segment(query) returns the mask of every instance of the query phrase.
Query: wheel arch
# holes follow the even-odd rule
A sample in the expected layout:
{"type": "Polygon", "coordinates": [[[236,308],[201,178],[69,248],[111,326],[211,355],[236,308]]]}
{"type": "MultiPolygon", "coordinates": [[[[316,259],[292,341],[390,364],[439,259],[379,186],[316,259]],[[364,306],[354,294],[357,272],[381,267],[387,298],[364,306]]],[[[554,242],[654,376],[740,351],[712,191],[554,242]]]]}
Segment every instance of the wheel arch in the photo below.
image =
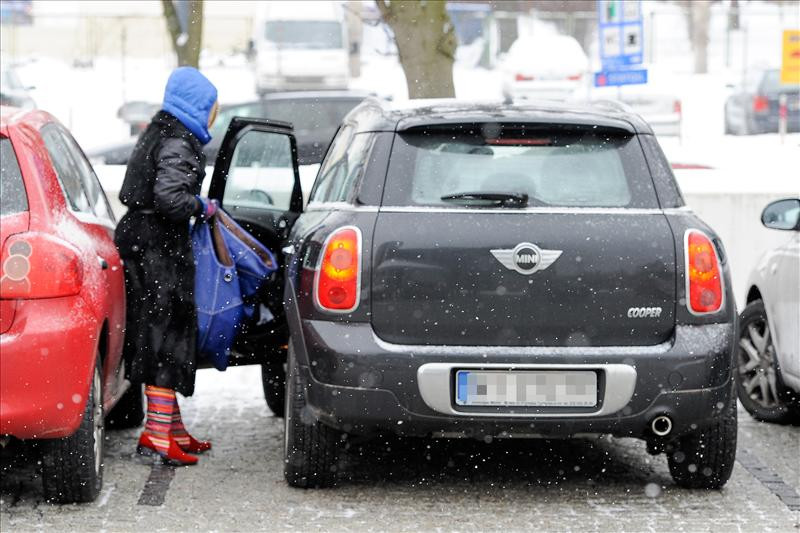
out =
{"type": "Polygon", "coordinates": [[[763,299],[760,289],[756,285],[752,285],[749,289],[747,295],[745,304],[749,304],[756,300],[763,299]]]}

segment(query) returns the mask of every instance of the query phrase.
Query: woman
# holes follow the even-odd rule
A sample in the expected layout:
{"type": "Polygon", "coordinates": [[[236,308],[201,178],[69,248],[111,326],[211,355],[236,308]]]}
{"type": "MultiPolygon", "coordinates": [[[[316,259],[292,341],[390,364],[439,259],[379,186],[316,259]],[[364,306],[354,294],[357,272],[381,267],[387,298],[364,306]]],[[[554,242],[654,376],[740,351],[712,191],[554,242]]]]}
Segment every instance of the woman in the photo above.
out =
{"type": "Polygon", "coordinates": [[[214,214],[217,204],[199,196],[207,162],[201,147],[210,140],[209,129],[217,116],[217,89],[197,69],[182,66],[174,71],[167,82],[162,110],[157,113],[140,137],[131,155],[119,198],[129,209],[117,227],[115,240],[124,261],[127,293],[127,310],[125,356],[127,376],[134,383],[144,383],[148,403],[146,424],[137,446],[140,453],[158,452],[165,462],[177,465],[193,465],[199,460],[194,454],[211,449],[211,443],[196,440],[184,429],[175,393],[192,396],[195,384],[197,321],[194,294],[194,266],[189,223],[191,217],[208,218],[214,214]]]}

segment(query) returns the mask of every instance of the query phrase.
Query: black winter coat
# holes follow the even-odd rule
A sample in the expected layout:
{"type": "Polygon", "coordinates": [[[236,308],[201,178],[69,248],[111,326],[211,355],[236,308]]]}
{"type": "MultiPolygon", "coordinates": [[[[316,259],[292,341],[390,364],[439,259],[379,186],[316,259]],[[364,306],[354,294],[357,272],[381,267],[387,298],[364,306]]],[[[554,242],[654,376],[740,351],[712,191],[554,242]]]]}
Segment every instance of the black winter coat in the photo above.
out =
{"type": "Polygon", "coordinates": [[[173,389],[187,396],[193,394],[196,368],[197,319],[194,297],[194,264],[191,244],[189,219],[201,211],[202,206],[197,199],[205,173],[205,156],[200,142],[177,118],[161,110],[141,135],[133,151],[119,196],[121,202],[129,208],[117,227],[115,240],[125,267],[127,302],[126,338],[124,355],[128,380],[173,389]]]}

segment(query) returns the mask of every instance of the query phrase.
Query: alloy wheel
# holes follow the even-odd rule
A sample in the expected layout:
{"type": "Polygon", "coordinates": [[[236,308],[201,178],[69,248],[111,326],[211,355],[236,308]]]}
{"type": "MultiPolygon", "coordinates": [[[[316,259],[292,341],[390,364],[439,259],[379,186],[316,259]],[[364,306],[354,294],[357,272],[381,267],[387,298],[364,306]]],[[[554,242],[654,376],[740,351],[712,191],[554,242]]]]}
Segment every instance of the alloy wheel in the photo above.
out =
{"type": "Polygon", "coordinates": [[[738,369],[740,380],[744,390],[753,401],[766,408],[774,408],[781,405],[777,395],[776,371],[774,362],[775,356],[775,350],[766,318],[760,318],[749,323],[741,335],[739,342],[740,350],[738,350],[738,369]]]}

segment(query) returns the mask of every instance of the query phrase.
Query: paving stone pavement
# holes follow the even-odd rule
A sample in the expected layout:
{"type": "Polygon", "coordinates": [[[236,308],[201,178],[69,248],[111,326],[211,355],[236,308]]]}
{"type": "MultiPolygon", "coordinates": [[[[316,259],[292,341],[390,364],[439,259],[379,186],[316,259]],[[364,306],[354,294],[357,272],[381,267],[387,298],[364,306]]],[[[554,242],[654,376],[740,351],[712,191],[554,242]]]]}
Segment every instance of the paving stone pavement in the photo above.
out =
{"type": "Polygon", "coordinates": [[[606,438],[550,441],[437,441],[395,438],[352,443],[346,457],[346,477],[336,489],[303,491],[289,488],[282,479],[283,420],[273,417],[264,403],[258,366],[231,368],[224,375],[212,370],[199,371],[196,395],[181,402],[188,427],[199,436],[213,438],[215,448],[201,459],[199,466],[168,471],[133,453],[138,430],[108,432],[105,460],[105,485],[100,497],[93,504],[60,506],[44,503],[34,455],[3,454],[0,484],[0,531],[172,531],[195,530],[232,531],[573,531],[577,532],[610,531],[771,531],[800,532],[800,511],[790,509],[792,494],[800,493],[800,428],[757,423],[740,409],[739,447],[742,451],[729,484],[721,491],[690,491],[677,488],[670,478],[664,456],[649,457],[642,441],[606,438]]]}

